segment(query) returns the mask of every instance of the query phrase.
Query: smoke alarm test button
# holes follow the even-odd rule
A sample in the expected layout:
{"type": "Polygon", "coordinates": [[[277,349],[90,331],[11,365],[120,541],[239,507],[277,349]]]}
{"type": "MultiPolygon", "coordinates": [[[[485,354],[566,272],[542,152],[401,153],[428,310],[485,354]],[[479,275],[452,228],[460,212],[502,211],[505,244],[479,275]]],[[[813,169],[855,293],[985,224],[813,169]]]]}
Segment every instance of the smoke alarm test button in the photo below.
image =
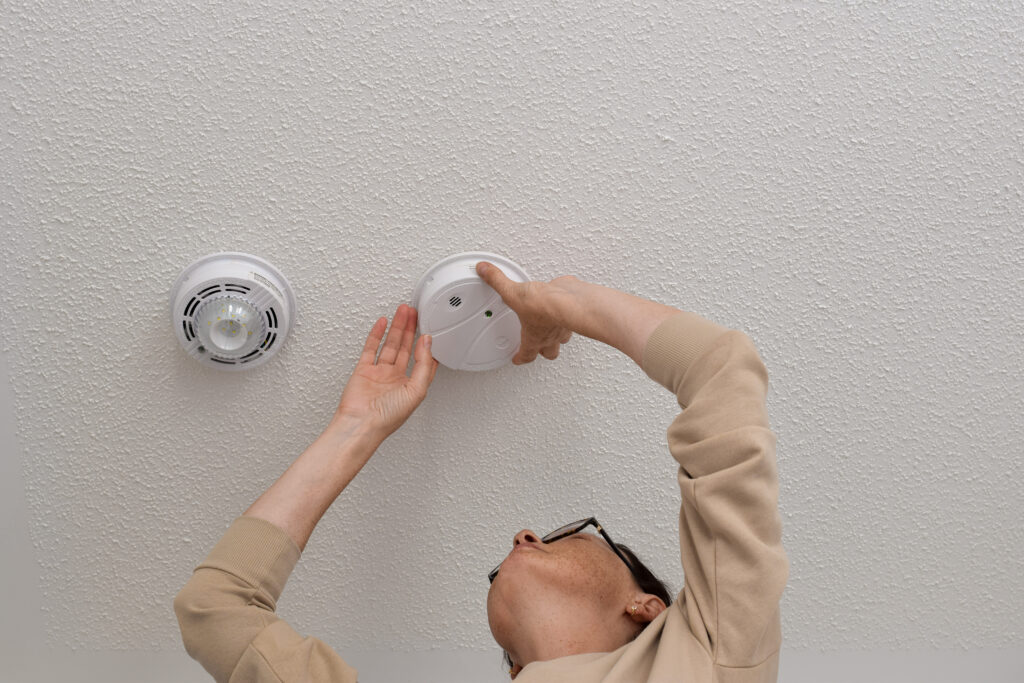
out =
{"type": "Polygon", "coordinates": [[[503,256],[486,252],[466,252],[449,256],[430,267],[416,285],[412,298],[412,306],[417,309],[419,333],[432,335],[432,356],[448,368],[459,370],[491,370],[508,364],[518,351],[522,328],[517,315],[476,272],[476,264],[483,260],[495,264],[510,280],[526,283],[530,278],[521,267],[503,256]]]}

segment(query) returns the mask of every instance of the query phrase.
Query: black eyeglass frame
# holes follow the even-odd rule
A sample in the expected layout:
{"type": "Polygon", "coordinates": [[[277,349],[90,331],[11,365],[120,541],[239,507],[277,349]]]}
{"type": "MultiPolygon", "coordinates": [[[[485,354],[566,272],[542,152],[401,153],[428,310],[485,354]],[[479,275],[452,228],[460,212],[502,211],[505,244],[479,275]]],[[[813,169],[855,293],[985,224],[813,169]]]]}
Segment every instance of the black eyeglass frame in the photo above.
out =
{"type": "MultiPolygon", "coordinates": [[[[563,526],[553,531],[541,538],[541,542],[547,544],[578,533],[592,524],[606,541],[611,548],[626,565],[635,578],[634,568],[623,552],[618,548],[609,535],[594,517],[589,517],[563,526]]],[[[489,583],[493,583],[503,562],[503,561],[488,574],[489,583]]]]}

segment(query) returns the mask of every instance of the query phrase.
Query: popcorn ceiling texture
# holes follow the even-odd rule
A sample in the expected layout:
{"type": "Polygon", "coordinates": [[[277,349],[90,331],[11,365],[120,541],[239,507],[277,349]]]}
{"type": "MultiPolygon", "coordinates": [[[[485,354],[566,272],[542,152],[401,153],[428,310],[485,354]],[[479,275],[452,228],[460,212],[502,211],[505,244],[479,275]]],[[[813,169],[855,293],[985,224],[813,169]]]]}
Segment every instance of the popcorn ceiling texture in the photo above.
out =
{"type": "MultiPolygon", "coordinates": [[[[157,2],[4,3],[0,38],[2,118],[3,344],[11,371],[21,461],[32,544],[12,550],[34,557],[49,645],[76,648],[174,648],[181,644],[170,601],[225,529],[325,427],[374,319],[393,314],[427,266],[450,253],[478,248],[506,254],[539,280],[567,273],[693,311],[750,335],[762,351],[772,382],[767,405],[778,442],[784,539],[793,567],[782,610],[787,645],[823,648],[1005,647],[1024,643],[1024,543],[1022,238],[1024,7],[1011,3],[928,5],[720,2],[455,3],[157,2]],[[177,274],[195,258],[224,249],[262,255],[285,273],[298,296],[297,324],[277,358],[247,374],[210,373],[182,353],[170,328],[166,296],[177,274]]],[[[673,398],[618,352],[577,336],[557,360],[481,373],[439,372],[426,403],[379,451],[321,522],[282,598],[281,616],[338,648],[494,649],[485,613],[486,575],[525,525],[541,532],[592,513],[680,590],[675,472],[664,433],[678,409],[673,398]]]]}

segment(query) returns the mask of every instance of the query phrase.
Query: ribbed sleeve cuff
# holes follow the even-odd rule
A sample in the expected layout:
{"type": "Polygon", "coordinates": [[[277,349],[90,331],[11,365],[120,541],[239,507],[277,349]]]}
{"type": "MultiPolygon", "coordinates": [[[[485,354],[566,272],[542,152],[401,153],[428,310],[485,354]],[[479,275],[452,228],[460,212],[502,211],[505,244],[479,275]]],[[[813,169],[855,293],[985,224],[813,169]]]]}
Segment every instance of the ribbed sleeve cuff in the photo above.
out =
{"type": "Polygon", "coordinates": [[[206,558],[197,568],[209,567],[228,572],[257,587],[264,589],[277,601],[301,554],[299,547],[287,533],[268,521],[249,516],[241,516],[236,519],[206,558]]]}
{"type": "Polygon", "coordinates": [[[642,359],[642,368],[648,376],[674,393],[678,393],[678,388],[691,364],[710,344],[716,338],[730,329],[708,320],[692,312],[683,311],[664,320],[650,335],[645,346],[642,359]]]}

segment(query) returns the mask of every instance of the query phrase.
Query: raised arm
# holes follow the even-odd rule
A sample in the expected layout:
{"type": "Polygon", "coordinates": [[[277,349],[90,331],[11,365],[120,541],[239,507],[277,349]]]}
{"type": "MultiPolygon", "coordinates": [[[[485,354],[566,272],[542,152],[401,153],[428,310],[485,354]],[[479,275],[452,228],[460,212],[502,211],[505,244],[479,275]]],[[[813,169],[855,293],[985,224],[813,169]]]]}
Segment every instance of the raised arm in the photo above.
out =
{"type": "Polygon", "coordinates": [[[414,345],[416,310],[401,305],[382,347],[387,318],[379,319],[369,334],[360,359],[344,391],[336,412],[325,432],[234,522],[177,595],[173,604],[186,650],[219,682],[274,683],[303,680],[355,682],[358,673],[323,641],[300,635],[276,615],[276,605],[286,583],[319,519],[375,452],[378,446],[407,419],[424,398],[437,370],[437,362],[429,356],[429,336],[414,345]],[[406,376],[408,361],[414,352],[415,362],[411,376],[406,376]]]}
{"type": "Polygon", "coordinates": [[[788,576],[788,561],[782,545],[774,432],[769,427],[765,406],[769,375],[750,337],[736,329],[714,334],[702,318],[686,314],[669,318],[652,333],[644,353],[644,372],[674,393],[682,410],[666,431],[669,450],[679,465],[677,478],[681,493],[680,524],[680,551],[686,580],[679,604],[692,634],[710,654],[719,681],[776,681],[781,636],[780,601],[788,576]],[[710,341],[690,346],[687,341],[706,333],[710,341]]]}
{"type": "Polygon", "coordinates": [[[506,277],[501,270],[492,264],[482,262],[476,266],[478,274],[501,295],[506,304],[515,310],[523,326],[523,337],[519,352],[513,359],[514,365],[532,362],[538,354],[552,360],[557,357],[560,344],[567,343],[573,332],[608,344],[620,350],[642,367],[645,344],[650,335],[665,319],[680,313],[679,309],[642,298],[614,289],[580,280],[570,274],[547,282],[516,283],[506,277]]]}
{"type": "Polygon", "coordinates": [[[628,355],[652,378],[674,394],[682,411],[667,429],[668,449],[678,464],[678,481],[682,498],[679,516],[680,552],[685,578],[684,589],[673,607],[680,610],[691,634],[706,651],[717,671],[716,680],[775,681],[781,635],[779,603],[788,575],[788,563],[781,541],[774,434],[769,428],[765,406],[768,378],[764,365],[750,337],[691,313],[567,276],[544,282],[514,283],[492,266],[480,274],[518,314],[523,326],[523,339],[514,363],[530,362],[539,354],[553,360],[574,331],[606,343],[628,355]]]}

